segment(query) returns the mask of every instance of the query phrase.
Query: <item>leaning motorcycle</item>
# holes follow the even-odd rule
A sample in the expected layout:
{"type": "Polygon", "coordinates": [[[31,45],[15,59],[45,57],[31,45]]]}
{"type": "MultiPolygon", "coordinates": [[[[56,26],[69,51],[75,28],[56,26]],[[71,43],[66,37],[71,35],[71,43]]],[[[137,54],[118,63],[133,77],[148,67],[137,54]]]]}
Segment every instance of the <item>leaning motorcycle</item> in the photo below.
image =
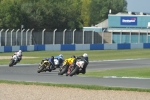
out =
{"type": "Polygon", "coordinates": [[[12,66],[17,64],[18,63],[17,59],[17,55],[13,55],[11,59],[10,58],[9,67],[13,67],[12,66]]]}
{"type": "Polygon", "coordinates": [[[57,58],[54,58],[54,62],[55,68],[52,69],[55,70],[57,68],[61,68],[59,67],[63,64],[60,62],[59,61],[57,58]]]}
{"type": "Polygon", "coordinates": [[[83,69],[84,63],[84,61],[78,60],[76,61],[76,65],[72,66],[71,65],[68,69],[68,73],[71,77],[72,76],[76,74],[83,69]]]}
{"type": "Polygon", "coordinates": [[[38,69],[37,73],[38,71],[38,73],[42,72],[46,72],[47,71],[51,72],[52,71],[48,68],[53,65],[47,60],[43,60],[41,64],[39,64],[38,69]]]}
{"type": "Polygon", "coordinates": [[[69,63],[66,59],[63,63],[63,64],[60,68],[58,74],[59,75],[64,75],[62,74],[67,73],[69,65],[69,63]]]}

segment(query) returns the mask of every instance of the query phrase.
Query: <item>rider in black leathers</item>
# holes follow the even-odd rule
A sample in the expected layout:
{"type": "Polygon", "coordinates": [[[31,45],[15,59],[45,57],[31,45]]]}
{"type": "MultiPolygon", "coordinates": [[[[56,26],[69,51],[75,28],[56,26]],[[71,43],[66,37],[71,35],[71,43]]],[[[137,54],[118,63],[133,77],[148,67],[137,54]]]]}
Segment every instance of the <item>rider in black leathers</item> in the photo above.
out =
{"type": "Polygon", "coordinates": [[[89,63],[88,56],[87,52],[86,54],[85,52],[82,56],[76,57],[73,63],[73,67],[75,65],[77,60],[80,59],[82,61],[84,61],[84,65],[81,71],[78,71],[77,74],[81,73],[84,74],[86,73],[86,68],[89,63]]]}

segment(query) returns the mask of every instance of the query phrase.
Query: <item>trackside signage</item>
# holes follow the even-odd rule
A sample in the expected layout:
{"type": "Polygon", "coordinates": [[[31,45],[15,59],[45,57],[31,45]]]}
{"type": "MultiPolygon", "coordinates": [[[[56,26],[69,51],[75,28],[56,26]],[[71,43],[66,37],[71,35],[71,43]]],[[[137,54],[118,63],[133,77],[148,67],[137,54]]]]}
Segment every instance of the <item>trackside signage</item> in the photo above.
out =
{"type": "Polygon", "coordinates": [[[121,25],[137,25],[137,17],[121,17],[120,22],[121,25]]]}

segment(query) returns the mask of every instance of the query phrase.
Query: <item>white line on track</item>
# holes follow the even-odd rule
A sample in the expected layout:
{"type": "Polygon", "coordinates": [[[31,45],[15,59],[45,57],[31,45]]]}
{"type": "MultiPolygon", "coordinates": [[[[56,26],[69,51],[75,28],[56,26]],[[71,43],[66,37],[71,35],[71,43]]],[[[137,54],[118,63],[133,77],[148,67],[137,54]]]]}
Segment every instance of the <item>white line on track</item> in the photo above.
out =
{"type": "Polygon", "coordinates": [[[121,78],[134,79],[150,79],[150,78],[146,78],[138,77],[123,77],[111,76],[105,76],[102,78],[121,78]]]}
{"type": "Polygon", "coordinates": [[[98,62],[111,61],[119,61],[132,60],[136,60],[147,59],[145,58],[138,58],[136,59],[120,59],[108,60],[103,60],[91,61],[89,62],[98,62]]]}
{"type": "MultiPolygon", "coordinates": [[[[130,79],[150,79],[150,78],[146,78],[138,77],[123,77],[111,76],[104,76],[102,77],[94,77],[97,78],[117,78],[130,79]]],[[[90,77],[88,76],[77,76],[80,77],[90,77]]]]}

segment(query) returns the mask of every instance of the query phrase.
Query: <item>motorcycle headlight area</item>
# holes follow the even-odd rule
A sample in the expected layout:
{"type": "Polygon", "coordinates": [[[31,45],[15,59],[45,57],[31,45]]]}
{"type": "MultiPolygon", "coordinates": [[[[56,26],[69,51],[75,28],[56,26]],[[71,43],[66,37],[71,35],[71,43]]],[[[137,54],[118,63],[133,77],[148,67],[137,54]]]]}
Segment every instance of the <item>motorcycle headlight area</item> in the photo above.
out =
{"type": "Polygon", "coordinates": [[[56,59],[54,59],[55,66],[56,65],[60,64],[58,63],[60,62],[56,59]]]}
{"type": "Polygon", "coordinates": [[[14,54],[13,59],[16,60],[17,58],[16,54],[15,56],[14,54]]]}

